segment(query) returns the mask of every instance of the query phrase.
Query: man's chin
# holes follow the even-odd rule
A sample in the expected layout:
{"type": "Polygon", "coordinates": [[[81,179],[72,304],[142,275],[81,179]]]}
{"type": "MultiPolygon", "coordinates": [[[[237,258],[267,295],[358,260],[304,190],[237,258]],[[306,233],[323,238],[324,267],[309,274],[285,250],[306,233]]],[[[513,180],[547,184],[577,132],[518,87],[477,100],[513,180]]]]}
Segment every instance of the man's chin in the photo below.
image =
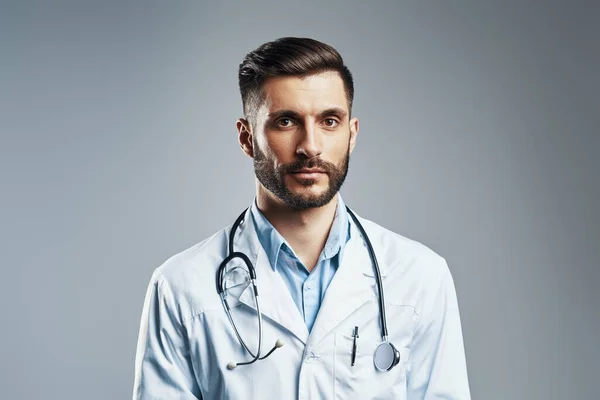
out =
{"type": "Polygon", "coordinates": [[[327,194],[327,189],[323,189],[313,190],[312,189],[306,190],[288,191],[288,197],[285,202],[291,206],[298,209],[318,208],[328,204],[335,195],[330,198],[327,194]]]}
{"type": "Polygon", "coordinates": [[[316,199],[320,197],[327,192],[328,188],[321,185],[315,184],[305,186],[295,185],[291,187],[288,185],[287,189],[289,193],[295,197],[305,199],[316,199]]]}

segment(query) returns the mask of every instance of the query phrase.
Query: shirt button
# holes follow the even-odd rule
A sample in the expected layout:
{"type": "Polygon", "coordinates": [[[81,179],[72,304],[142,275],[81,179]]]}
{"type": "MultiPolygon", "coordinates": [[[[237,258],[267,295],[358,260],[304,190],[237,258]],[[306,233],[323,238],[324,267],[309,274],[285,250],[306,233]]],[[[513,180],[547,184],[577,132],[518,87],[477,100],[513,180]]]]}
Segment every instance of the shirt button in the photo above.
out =
{"type": "Polygon", "coordinates": [[[313,288],[313,284],[309,282],[305,284],[305,289],[308,290],[312,290],[313,288]]]}

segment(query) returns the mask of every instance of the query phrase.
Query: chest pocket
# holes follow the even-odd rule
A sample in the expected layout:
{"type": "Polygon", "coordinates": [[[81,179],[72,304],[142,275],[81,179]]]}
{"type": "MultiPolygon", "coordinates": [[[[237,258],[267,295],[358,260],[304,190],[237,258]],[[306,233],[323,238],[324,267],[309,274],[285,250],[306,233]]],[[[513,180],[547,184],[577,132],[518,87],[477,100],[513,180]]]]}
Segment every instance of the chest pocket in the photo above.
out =
{"type": "Polygon", "coordinates": [[[406,398],[406,373],[410,358],[410,347],[414,330],[418,321],[418,316],[412,306],[395,304],[386,302],[386,313],[388,326],[389,340],[400,353],[400,362],[389,371],[379,371],[374,364],[374,354],[377,347],[382,341],[378,305],[377,301],[371,301],[359,309],[345,320],[336,331],[335,335],[334,386],[335,398],[340,399],[354,398],[359,399],[389,399],[400,400],[406,398]],[[358,336],[356,340],[356,353],[354,365],[352,365],[352,350],[354,345],[353,328],[358,325],[358,336]]]}

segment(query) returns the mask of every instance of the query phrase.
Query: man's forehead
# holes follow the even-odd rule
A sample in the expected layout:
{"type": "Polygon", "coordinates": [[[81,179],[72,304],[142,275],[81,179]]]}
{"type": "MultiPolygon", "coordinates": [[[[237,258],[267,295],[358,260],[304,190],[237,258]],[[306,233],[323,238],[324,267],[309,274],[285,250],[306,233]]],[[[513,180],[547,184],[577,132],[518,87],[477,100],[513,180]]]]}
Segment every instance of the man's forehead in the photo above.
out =
{"type": "Polygon", "coordinates": [[[263,106],[264,110],[267,114],[284,108],[289,109],[305,110],[306,111],[331,108],[339,108],[347,111],[348,107],[347,98],[344,83],[339,73],[332,71],[328,71],[322,73],[300,77],[296,76],[273,77],[264,82],[263,87],[263,106]]]}

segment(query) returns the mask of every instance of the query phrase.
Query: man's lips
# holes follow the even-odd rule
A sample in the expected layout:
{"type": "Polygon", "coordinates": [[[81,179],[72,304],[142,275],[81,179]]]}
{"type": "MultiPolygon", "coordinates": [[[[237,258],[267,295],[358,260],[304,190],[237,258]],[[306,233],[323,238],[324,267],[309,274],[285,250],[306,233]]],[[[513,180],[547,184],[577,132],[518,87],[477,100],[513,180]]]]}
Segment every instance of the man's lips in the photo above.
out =
{"type": "Polygon", "coordinates": [[[291,174],[292,175],[297,178],[302,179],[310,179],[315,180],[320,179],[325,172],[325,170],[317,168],[313,168],[309,169],[301,169],[296,171],[292,171],[291,174]]]}
{"type": "Polygon", "coordinates": [[[321,169],[315,168],[311,169],[303,169],[295,171],[290,172],[292,173],[323,173],[326,171],[321,169]]]}

